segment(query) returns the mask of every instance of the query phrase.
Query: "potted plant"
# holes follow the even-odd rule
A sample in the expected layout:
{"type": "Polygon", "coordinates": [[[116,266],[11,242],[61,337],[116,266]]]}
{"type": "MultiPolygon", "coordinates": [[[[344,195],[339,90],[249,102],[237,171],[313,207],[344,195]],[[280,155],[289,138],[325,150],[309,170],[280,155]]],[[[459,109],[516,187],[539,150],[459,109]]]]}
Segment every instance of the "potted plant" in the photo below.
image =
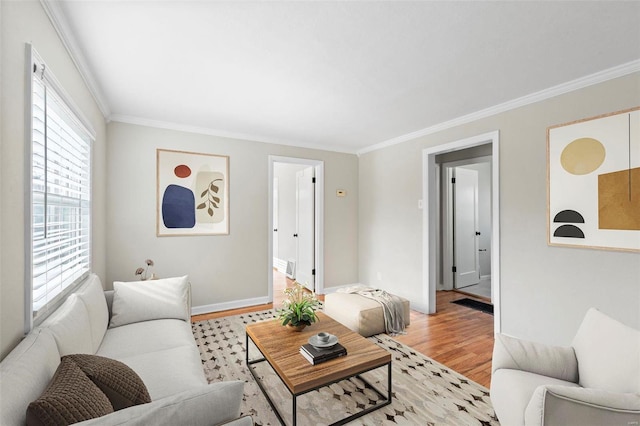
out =
{"type": "Polygon", "coordinates": [[[283,290],[287,297],[283,303],[283,307],[278,312],[279,318],[283,326],[286,326],[296,331],[300,331],[307,326],[318,320],[316,312],[320,304],[314,293],[307,292],[303,286],[298,283],[293,287],[283,290]]]}

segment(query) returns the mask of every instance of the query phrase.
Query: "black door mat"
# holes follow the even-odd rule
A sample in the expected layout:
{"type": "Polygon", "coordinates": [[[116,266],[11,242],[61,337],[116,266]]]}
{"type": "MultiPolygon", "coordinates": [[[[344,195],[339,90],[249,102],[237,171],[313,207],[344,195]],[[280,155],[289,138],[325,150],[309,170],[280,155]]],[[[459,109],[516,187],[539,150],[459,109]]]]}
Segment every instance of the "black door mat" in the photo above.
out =
{"type": "Polygon", "coordinates": [[[493,305],[491,304],[482,302],[468,298],[464,298],[450,302],[452,303],[467,307],[487,313],[493,315],[493,305]]]}

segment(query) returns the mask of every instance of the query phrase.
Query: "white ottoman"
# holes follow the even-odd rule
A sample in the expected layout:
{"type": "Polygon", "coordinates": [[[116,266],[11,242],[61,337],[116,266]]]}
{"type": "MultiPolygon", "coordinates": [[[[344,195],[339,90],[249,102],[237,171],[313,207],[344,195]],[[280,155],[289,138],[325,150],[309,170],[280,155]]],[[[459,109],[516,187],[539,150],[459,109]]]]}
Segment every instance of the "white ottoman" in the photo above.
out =
{"type": "MultiPolygon", "coordinates": [[[[380,303],[369,298],[353,293],[346,293],[336,292],[325,295],[324,304],[324,313],[328,315],[345,326],[365,337],[386,332],[383,309],[380,303]]],[[[408,326],[410,322],[410,304],[407,299],[399,298],[403,301],[404,311],[405,326],[408,326]]]]}

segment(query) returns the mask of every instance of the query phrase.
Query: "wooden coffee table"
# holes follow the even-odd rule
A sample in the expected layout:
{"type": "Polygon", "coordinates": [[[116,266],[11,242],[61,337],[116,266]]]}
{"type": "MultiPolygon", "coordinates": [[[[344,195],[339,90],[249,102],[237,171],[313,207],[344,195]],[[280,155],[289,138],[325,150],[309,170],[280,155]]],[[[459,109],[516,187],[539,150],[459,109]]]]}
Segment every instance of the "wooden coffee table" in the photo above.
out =
{"type": "Polygon", "coordinates": [[[391,403],[392,393],[391,357],[390,353],[342,325],[325,314],[318,312],[319,321],[307,327],[301,332],[295,332],[284,327],[276,320],[268,320],[246,325],[246,360],[248,368],[283,426],[284,420],[253,368],[252,364],[267,361],[292,395],[293,425],[296,425],[296,411],[297,397],[342,380],[357,376],[375,391],[383,401],[332,424],[341,425],[391,403]],[[308,342],[309,337],[323,331],[336,335],[341,343],[347,350],[347,355],[315,365],[310,364],[299,352],[300,346],[308,342]],[[366,372],[387,365],[388,384],[386,396],[359,375],[366,372]],[[263,355],[261,359],[249,360],[249,338],[263,355]]]}

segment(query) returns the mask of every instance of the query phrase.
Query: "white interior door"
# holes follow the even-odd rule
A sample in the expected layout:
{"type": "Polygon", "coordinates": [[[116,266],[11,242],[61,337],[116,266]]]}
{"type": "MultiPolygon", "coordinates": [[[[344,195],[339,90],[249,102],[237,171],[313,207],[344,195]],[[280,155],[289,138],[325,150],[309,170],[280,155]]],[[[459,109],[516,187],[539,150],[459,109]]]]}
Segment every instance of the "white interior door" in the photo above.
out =
{"type": "Polygon", "coordinates": [[[454,198],[454,288],[462,288],[479,283],[480,278],[478,248],[479,233],[478,220],[478,172],[474,170],[456,167],[455,172],[454,198]]]}
{"type": "Polygon", "coordinates": [[[279,241],[278,234],[279,212],[279,179],[274,176],[273,183],[273,237],[272,241],[273,245],[273,253],[274,265],[276,265],[278,261],[279,257],[279,241]]]}
{"type": "Polygon", "coordinates": [[[296,231],[295,235],[297,242],[296,277],[296,281],[303,285],[312,291],[315,291],[315,195],[315,188],[314,167],[308,167],[296,173],[296,231]]]}

